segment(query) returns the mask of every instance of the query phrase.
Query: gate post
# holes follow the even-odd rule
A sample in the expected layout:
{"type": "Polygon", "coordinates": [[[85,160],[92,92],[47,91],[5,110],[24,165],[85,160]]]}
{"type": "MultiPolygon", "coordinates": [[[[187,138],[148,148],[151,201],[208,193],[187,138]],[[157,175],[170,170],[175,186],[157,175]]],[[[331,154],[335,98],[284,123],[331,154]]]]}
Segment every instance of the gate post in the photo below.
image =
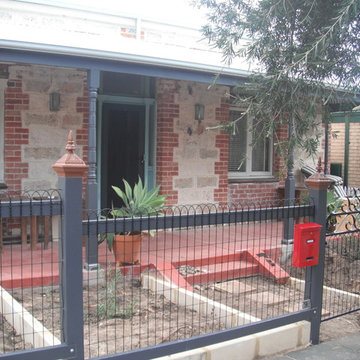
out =
{"type": "Polygon", "coordinates": [[[82,264],[82,178],[88,167],[74,152],[75,147],[73,140],[72,132],[70,131],[66,148],[67,153],[52,166],[58,176],[58,187],[61,195],[62,203],[62,216],[61,239],[59,244],[60,276],[60,283],[62,298],[62,306],[61,323],[63,331],[62,336],[62,341],[72,348],[73,359],[84,359],[83,324],[82,264]]]}
{"type": "Polygon", "coordinates": [[[310,299],[311,303],[311,308],[315,310],[311,322],[311,332],[310,336],[312,344],[318,344],[319,340],[322,305],[323,286],[324,274],[325,243],[326,231],[326,214],[327,192],[328,187],[331,185],[331,181],[322,173],[321,162],[321,157],[319,160],[316,173],[309,177],[305,182],[310,190],[310,198],[313,202],[315,207],[314,217],[310,220],[322,226],[320,233],[319,260],[318,265],[307,267],[306,272],[305,299],[310,299]]]}

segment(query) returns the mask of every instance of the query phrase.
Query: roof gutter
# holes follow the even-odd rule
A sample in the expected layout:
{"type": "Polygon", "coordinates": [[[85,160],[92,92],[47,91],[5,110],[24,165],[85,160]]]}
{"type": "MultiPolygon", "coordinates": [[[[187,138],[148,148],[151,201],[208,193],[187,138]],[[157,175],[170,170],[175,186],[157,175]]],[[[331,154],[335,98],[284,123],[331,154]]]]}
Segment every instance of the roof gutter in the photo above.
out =
{"type": "Polygon", "coordinates": [[[223,75],[235,78],[242,78],[247,77],[252,73],[248,71],[237,69],[231,69],[223,67],[190,62],[186,62],[174,60],[138,55],[89,49],[78,48],[45,44],[6,40],[0,39],[0,48],[24,51],[28,51],[42,53],[60,55],[77,56],[96,59],[119,61],[147,65],[152,65],[170,68],[223,75]]]}

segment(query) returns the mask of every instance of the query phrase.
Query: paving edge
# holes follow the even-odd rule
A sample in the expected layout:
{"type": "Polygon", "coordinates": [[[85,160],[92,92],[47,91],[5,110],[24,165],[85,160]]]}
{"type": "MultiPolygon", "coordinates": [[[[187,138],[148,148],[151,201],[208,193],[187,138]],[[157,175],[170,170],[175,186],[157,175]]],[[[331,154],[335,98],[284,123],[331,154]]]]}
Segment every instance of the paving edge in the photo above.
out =
{"type": "Polygon", "coordinates": [[[142,282],[142,288],[149,289],[156,293],[163,295],[172,302],[178,305],[183,306],[190,307],[194,310],[202,314],[221,317],[222,321],[224,321],[226,327],[229,328],[246,324],[253,322],[260,321],[261,319],[242,312],[212,300],[176,285],[168,281],[165,281],[152,275],[144,274],[141,276],[142,282]]]}
{"type": "MultiPolygon", "coordinates": [[[[360,305],[360,295],[330,287],[326,286],[323,286],[323,291],[325,294],[332,293],[345,296],[349,298],[352,298],[357,305],[360,305]]],[[[289,280],[289,284],[293,287],[297,289],[297,290],[304,291],[305,287],[305,282],[304,280],[291,277],[289,280]]]]}
{"type": "MultiPolygon", "coordinates": [[[[224,360],[238,360],[241,353],[241,360],[252,360],[261,357],[270,356],[307,346],[310,342],[310,323],[306,321],[301,321],[295,323],[283,326],[273,329],[212,345],[159,358],[156,360],[224,360]]],[[[142,275],[142,286],[155,292],[159,292],[173,302],[179,305],[185,305],[204,314],[221,314],[222,318],[226,317],[226,326],[230,328],[254,321],[261,320],[221,304],[160,279],[150,275],[142,275]]]]}
{"type": "Polygon", "coordinates": [[[10,325],[13,327],[17,334],[21,336],[26,343],[31,343],[35,348],[58,345],[61,344],[60,340],[56,337],[34,317],[18,302],[4,289],[0,285],[0,309],[2,314],[10,325]]]}

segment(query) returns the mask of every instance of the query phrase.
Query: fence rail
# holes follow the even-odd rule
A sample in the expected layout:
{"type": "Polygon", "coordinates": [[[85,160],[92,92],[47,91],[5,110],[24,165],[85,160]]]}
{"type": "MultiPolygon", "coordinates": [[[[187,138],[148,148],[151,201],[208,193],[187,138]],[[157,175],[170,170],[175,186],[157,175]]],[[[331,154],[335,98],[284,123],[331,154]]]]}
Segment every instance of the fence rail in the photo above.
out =
{"type": "MultiPolygon", "coordinates": [[[[359,233],[328,234],[325,247],[326,202],[326,189],[311,188],[310,193],[313,203],[308,205],[281,203],[267,204],[257,207],[210,205],[168,208],[164,210],[162,215],[137,218],[103,218],[104,211],[87,213],[88,219],[82,217],[81,176],[68,178],[59,177],[59,186],[63,189],[58,198],[7,198],[0,201],[0,219],[8,227],[16,230],[18,217],[50,217],[55,225],[62,218],[60,229],[51,231],[50,247],[46,248],[47,243],[11,243],[3,247],[0,280],[4,290],[0,291],[2,313],[7,320],[2,322],[3,339],[8,338],[8,319],[27,313],[40,328],[19,331],[20,337],[43,335],[39,345],[29,345],[26,341],[16,345],[3,345],[3,357],[17,359],[93,358],[114,359],[148,359],[212,344],[303,320],[311,321],[311,336],[313,343],[319,342],[319,322],[359,308],[358,285],[356,281],[359,269],[348,269],[348,263],[360,261],[359,233]],[[296,272],[297,279],[291,279],[294,269],[288,254],[281,245],[287,219],[307,217],[323,226],[320,235],[319,264],[296,272]],[[120,233],[119,244],[123,244],[125,232],[145,232],[136,259],[114,258],[124,245],[106,244],[113,234],[120,233]],[[107,240],[98,245],[98,266],[89,270],[84,265],[82,242],[97,241],[101,238],[107,240]],[[345,293],[351,301],[351,309],[337,311],[332,308],[330,314],[321,318],[322,298],[326,309],[336,295],[338,303],[345,303],[345,293]],[[24,309],[16,312],[4,306],[7,294],[24,309]],[[335,266],[329,266],[329,261],[333,261],[335,266]],[[324,292],[321,284],[325,278],[324,292]],[[39,277],[35,282],[34,273],[39,277]]],[[[129,250],[122,250],[135,255],[135,248],[132,244],[129,250]]],[[[357,211],[350,209],[351,215],[357,211]]]]}
{"type": "Polygon", "coordinates": [[[231,211],[227,211],[216,205],[185,206],[166,209],[164,214],[160,214],[157,216],[144,216],[140,218],[93,219],[93,212],[88,213],[89,220],[83,220],[83,234],[95,235],[103,233],[138,231],[143,231],[172,228],[184,228],[224,224],[231,224],[271,220],[277,220],[310,216],[314,216],[314,205],[306,205],[296,204],[294,205],[266,207],[251,209],[241,208],[231,211]]]}

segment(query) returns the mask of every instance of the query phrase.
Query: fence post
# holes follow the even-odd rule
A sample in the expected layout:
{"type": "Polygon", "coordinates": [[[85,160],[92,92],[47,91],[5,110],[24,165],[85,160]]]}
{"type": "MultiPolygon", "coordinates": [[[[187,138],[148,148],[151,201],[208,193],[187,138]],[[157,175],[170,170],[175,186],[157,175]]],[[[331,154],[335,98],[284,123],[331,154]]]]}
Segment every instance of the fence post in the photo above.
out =
{"type": "Polygon", "coordinates": [[[310,190],[310,198],[314,202],[315,208],[314,216],[310,220],[321,225],[320,237],[319,260],[318,265],[309,267],[306,270],[305,299],[310,299],[312,308],[315,310],[311,322],[311,335],[310,335],[312,344],[318,344],[319,342],[320,327],[322,307],[323,284],[324,276],[325,245],[326,229],[326,214],[327,190],[331,183],[331,182],[321,171],[321,157],[318,163],[317,172],[304,181],[310,190]]]}
{"type": "Polygon", "coordinates": [[[75,148],[71,131],[70,131],[66,148],[67,153],[52,166],[57,173],[58,177],[58,185],[62,200],[62,222],[60,246],[60,284],[62,295],[62,312],[61,317],[63,333],[62,336],[62,341],[72,348],[72,354],[74,359],[84,359],[83,324],[83,305],[82,282],[82,178],[88,167],[74,152],[75,148]]]}

